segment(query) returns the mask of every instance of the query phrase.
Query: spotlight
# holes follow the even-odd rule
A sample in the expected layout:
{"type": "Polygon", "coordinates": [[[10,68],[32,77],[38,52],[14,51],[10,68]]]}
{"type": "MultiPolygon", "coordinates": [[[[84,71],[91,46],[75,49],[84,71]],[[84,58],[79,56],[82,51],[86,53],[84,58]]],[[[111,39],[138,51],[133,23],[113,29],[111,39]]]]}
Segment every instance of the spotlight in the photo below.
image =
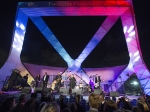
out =
{"type": "Polygon", "coordinates": [[[134,81],[130,84],[137,85],[138,85],[138,82],[134,81]]]}

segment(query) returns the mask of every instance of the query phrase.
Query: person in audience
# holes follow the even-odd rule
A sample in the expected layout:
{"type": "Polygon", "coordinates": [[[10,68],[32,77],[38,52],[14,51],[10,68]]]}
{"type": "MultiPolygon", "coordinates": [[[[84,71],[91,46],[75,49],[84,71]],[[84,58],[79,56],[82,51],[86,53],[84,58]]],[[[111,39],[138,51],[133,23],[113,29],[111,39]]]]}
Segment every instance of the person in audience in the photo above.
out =
{"type": "Polygon", "coordinates": [[[68,105],[64,104],[64,96],[62,95],[61,94],[58,100],[58,103],[60,107],[60,112],[65,108],[67,108],[67,106],[68,105]]]}
{"type": "Polygon", "coordinates": [[[143,101],[138,101],[137,105],[142,111],[143,112],[149,112],[150,110],[148,107],[148,105],[143,101]]]}
{"type": "Polygon", "coordinates": [[[49,103],[44,106],[41,111],[42,112],[60,112],[60,109],[58,104],[53,102],[54,103],[49,103]]]}
{"type": "Polygon", "coordinates": [[[42,109],[46,104],[46,102],[42,102],[39,107],[38,110],[38,112],[40,112],[42,109]]]}
{"type": "Polygon", "coordinates": [[[116,97],[114,96],[112,96],[112,100],[116,103],[116,97]]]}
{"type": "Polygon", "coordinates": [[[104,111],[105,99],[105,94],[103,92],[99,95],[100,101],[99,111],[102,112],[104,111]]]}
{"type": "Polygon", "coordinates": [[[62,112],[71,112],[71,110],[67,108],[64,108],[62,112]]]}
{"type": "Polygon", "coordinates": [[[25,104],[25,103],[27,99],[27,95],[24,93],[19,96],[19,101],[17,105],[12,109],[12,112],[21,112],[22,109],[24,104],[25,104]]]}
{"type": "Polygon", "coordinates": [[[22,112],[36,112],[36,100],[33,98],[32,98],[27,101],[26,102],[23,107],[21,111],[22,112]]]}
{"type": "Polygon", "coordinates": [[[146,101],[145,97],[141,96],[138,98],[138,101],[142,101],[146,102],[146,101]]]}
{"type": "Polygon", "coordinates": [[[104,106],[104,112],[113,112],[113,111],[118,109],[117,104],[112,100],[107,100],[104,106]]]}
{"type": "Polygon", "coordinates": [[[72,112],[77,112],[77,105],[73,102],[72,102],[69,107],[69,108],[71,111],[72,112]]]}
{"type": "Polygon", "coordinates": [[[150,109],[150,99],[147,99],[147,104],[150,109]]]}
{"type": "Polygon", "coordinates": [[[75,96],[75,102],[77,106],[77,110],[78,112],[81,111],[82,112],[86,112],[86,108],[85,110],[84,106],[80,105],[81,99],[81,94],[80,96],[79,94],[75,96]]]}
{"type": "Polygon", "coordinates": [[[0,112],[11,112],[11,111],[15,105],[15,98],[13,97],[9,97],[5,99],[2,103],[0,107],[0,112]]]}
{"type": "Polygon", "coordinates": [[[120,109],[122,109],[128,111],[126,110],[131,111],[133,107],[132,106],[130,103],[128,98],[122,97],[120,98],[119,99],[117,103],[118,105],[119,110],[120,109]]]}
{"type": "Polygon", "coordinates": [[[135,106],[134,108],[133,106],[132,112],[142,112],[142,111],[139,107],[135,106]]]}
{"type": "Polygon", "coordinates": [[[44,92],[41,92],[41,102],[47,102],[46,92],[42,91],[44,92]]]}
{"type": "Polygon", "coordinates": [[[47,102],[53,102],[55,99],[54,95],[50,92],[48,92],[46,96],[47,96],[47,102]]]}
{"type": "Polygon", "coordinates": [[[35,99],[35,101],[37,97],[37,93],[31,93],[30,97],[35,99]]]}
{"type": "Polygon", "coordinates": [[[100,99],[99,95],[95,94],[96,93],[91,93],[89,96],[89,102],[90,108],[89,112],[98,112],[98,109],[100,105],[100,99]]]}
{"type": "Polygon", "coordinates": [[[36,103],[36,112],[38,109],[39,105],[37,101],[36,102],[37,94],[38,93],[31,93],[30,97],[34,99],[35,99],[36,103]]]}

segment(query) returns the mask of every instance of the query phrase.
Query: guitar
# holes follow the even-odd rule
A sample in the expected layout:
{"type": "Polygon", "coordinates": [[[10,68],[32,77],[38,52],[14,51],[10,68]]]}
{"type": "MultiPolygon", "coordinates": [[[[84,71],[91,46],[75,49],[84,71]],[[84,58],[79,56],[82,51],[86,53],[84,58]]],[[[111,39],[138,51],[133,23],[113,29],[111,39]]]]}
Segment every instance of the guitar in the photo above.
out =
{"type": "Polygon", "coordinates": [[[57,81],[55,80],[54,80],[51,85],[52,90],[55,90],[56,85],[57,81]]]}
{"type": "Polygon", "coordinates": [[[96,89],[99,85],[99,82],[95,83],[95,87],[96,89]]]}

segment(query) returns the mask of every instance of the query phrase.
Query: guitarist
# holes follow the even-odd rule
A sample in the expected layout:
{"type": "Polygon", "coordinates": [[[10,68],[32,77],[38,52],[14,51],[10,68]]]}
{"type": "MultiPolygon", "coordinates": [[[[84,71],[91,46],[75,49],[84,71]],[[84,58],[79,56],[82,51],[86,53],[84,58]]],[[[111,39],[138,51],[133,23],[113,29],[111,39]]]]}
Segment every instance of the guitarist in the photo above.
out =
{"type": "Polygon", "coordinates": [[[62,79],[62,75],[60,74],[57,75],[55,80],[57,81],[56,86],[56,87],[59,92],[61,85],[62,79]]]}
{"type": "Polygon", "coordinates": [[[97,75],[99,74],[96,74],[95,77],[95,89],[100,89],[101,78],[99,77],[102,77],[97,75]]]}

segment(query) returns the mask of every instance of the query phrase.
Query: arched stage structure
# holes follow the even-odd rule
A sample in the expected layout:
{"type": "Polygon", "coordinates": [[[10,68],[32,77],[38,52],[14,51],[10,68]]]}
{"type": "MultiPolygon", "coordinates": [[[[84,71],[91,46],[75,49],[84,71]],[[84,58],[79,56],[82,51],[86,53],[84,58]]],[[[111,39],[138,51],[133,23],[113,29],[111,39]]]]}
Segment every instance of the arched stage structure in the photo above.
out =
{"type": "MultiPolygon", "coordinates": [[[[117,91],[121,85],[115,85],[122,80],[124,81],[128,79],[128,77],[126,74],[132,75],[135,72],[137,76],[145,93],[146,94],[150,95],[150,89],[149,84],[150,74],[143,61],[139,43],[138,34],[136,26],[135,17],[133,8],[131,0],[101,0],[99,1],[56,1],[50,2],[52,1],[42,2],[19,2],[17,11],[16,20],[15,24],[12,44],[9,56],[5,64],[0,70],[0,82],[5,80],[6,76],[10,75],[12,69],[17,69],[21,71],[21,75],[30,74],[29,79],[29,83],[34,80],[30,73],[22,63],[20,59],[20,55],[24,39],[24,36],[26,32],[26,27],[29,17],[35,25],[45,37],[47,40],[54,48],[65,61],[68,65],[67,71],[72,71],[72,73],[77,73],[78,77],[82,77],[85,82],[88,83],[89,81],[89,76],[85,73],[90,69],[85,69],[81,68],[82,63],[107,33],[115,23],[120,16],[122,22],[124,34],[126,39],[130,60],[128,65],[125,69],[122,67],[123,69],[118,68],[118,70],[122,70],[117,75],[113,77],[113,82],[109,89],[114,90],[112,91],[117,91]],[[81,53],[78,58],[74,60],[70,56],[49,28],[41,17],[42,16],[108,16],[105,20],[94,35],[81,53]],[[79,72],[84,70],[86,72],[82,72],[82,76],[79,72]]],[[[2,88],[2,82],[0,88],[2,88]]]]}

